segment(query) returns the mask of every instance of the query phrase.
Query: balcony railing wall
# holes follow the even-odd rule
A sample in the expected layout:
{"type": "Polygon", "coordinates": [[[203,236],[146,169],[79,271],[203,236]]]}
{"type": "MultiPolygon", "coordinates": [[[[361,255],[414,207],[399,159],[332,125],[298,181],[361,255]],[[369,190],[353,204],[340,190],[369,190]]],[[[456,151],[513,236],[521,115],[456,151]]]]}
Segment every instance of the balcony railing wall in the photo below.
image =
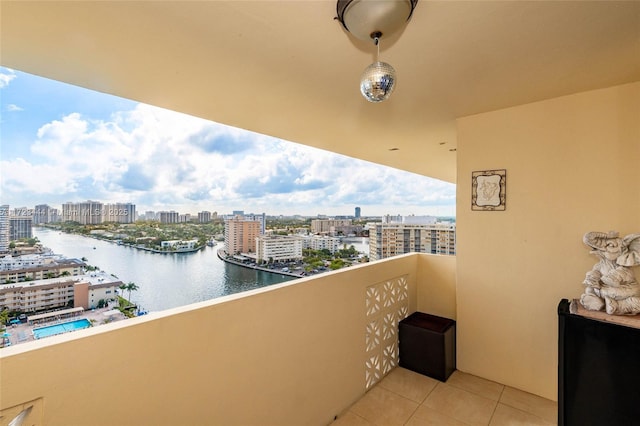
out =
{"type": "Polygon", "coordinates": [[[325,425],[356,400],[397,361],[396,331],[388,326],[422,306],[433,308],[440,314],[455,312],[455,293],[452,279],[455,274],[455,257],[410,254],[233,296],[227,297],[1,349],[0,401],[3,419],[9,419],[31,406],[28,420],[37,425],[127,425],[196,424],[259,425],[264,424],[325,425]]]}

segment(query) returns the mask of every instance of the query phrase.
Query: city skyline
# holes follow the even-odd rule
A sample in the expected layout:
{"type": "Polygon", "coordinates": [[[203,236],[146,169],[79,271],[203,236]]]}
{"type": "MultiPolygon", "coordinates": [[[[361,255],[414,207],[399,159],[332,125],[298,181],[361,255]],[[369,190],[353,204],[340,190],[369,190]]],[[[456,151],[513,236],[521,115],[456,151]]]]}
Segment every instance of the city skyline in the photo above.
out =
{"type": "Polygon", "coordinates": [[[14,207],[32,207],[42,203],[57,208],[64,203],[98,200],[104,203],[127,202],[135,204],[137,212],[169,210],[192,214],[202,211],[215,211],[224,214],[237,210],[287,216],[353,215],[355,207],[360,207],[362,216],[380,216],[388,214],[413,215],[455,216],[455,185],[445,182],[228,126],[0,67],[0,104],[2,132],[0,143],[2,155],[0,173],[1,203],[14,207]]]}

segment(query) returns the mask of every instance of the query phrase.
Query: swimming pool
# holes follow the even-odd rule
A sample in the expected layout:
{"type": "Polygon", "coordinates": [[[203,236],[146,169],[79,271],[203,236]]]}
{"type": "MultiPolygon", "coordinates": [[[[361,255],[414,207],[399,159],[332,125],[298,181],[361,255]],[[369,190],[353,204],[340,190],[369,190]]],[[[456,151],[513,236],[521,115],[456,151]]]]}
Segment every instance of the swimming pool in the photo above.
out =
{"type": "Polygon", "coordinates": [[[38,339],[64,333],[78,330],[90,327],[92,325],[88,319],[80,319],[72,321],[33,329],[33,334],[35,339],[38,339]]]}

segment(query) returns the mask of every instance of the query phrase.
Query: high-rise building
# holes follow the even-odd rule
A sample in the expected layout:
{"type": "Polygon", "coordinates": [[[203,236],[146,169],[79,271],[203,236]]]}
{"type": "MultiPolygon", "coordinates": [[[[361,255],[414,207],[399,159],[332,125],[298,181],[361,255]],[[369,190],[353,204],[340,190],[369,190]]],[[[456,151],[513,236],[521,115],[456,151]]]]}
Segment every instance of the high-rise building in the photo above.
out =
{"type": "Polygon", "coordinates": [[[22,239],[27,239],[32,238],[32,223],[33,221],[32,216],[9,216],[9,228],[10,232],[9,239],[11,241],[22,239]]]}
{"type": "Polygon", "coordinates": [[[359,207],[355,207],[355,218],[357,219],[361,217],[361,208],[359,207]]]}
{"type": "Polygon", "coordinates": [[[38,204],[35,208],[33,212],[33,225],[39,225],[42,223],[50,223],[52,222],[51,218],[51,214],[53,209],[47,204],[38,204]]]}
{"type": "Polygon", "coordinates": [[[377,223],[370,227],[369,245],[370,259],[377,260],[411,252],[450,255],[455,255],[456,228],[455,223],[412,223],[394,222],[386,223],[377,223]]]}
{"type": "Polygon", "coordinates": [[[265,233],[266,227],[266,214],[264,213],[260,214],[256,214],[250,213],[252,214],[243,214],[244,220],[252,221],[256,221],[260,223],[260,233],[261,235],[265,233]]]}
{"type": "Polygon", "coordinates": [[[211,212],[207,211],[202,211],[198,213],[198,222],[201,223],[207,223],[211,222],[211,212]]]}
{"type": "Polygon", "coordinates": [[[9,205],[1,205],[0,208],[0,253],[8,252],[10,239],[9,238],[10,234],[9,213],[9,205]]]}
{"type": "Polygon", "coordinates": [[[234,218],[225,220],[225,250],[227,254],[234,255],[242,253],[255,253],[256,249],[256,238],[261,235],[260,231],[261,225],[259,221],[247,220],[241,216],[237,216],[234,218]]]}
{"type": "Polygon", "coordinates": [[[162,223],[178,223],[179,217],[179,213],[174,211],[161,211],[157,213],[157,219],[162,223]]]}
{"type": "Polygon", "coordinates": [[[102,223],[103,211],[103,204],[98,201],[86,200],[88,201],[76,203],[70,202],[62,204],[62,221],[66,222],[69,221],[77,222],[83,225],[92,224],[97,224],[102,223]]]}
{"type": "Polygon", "coordinates": [[[155,211],[145,211],[144,216],[144,220],[150,221],[154,221],[158,220],[157,215],[155,211]]]}
{"type": "Polygon", "coordinates": [[[103,207],[103,213],[102,218],[104,222],[127,223],[134,223],[136,219],[136,208],[135,204],[129,203],[116,203],[112,204],[105,204],[103,207]]]}

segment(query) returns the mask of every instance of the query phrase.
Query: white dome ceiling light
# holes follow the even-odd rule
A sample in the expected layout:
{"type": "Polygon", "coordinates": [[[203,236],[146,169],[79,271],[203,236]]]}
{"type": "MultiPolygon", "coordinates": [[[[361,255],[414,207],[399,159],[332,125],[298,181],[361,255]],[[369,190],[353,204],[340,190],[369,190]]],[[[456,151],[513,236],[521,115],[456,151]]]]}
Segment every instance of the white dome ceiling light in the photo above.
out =
{"type": "Polygon", "coordinates": [[[395,69],[389,64],[378,60],[379,54],[379,43],[383,36],[388,36],[404,27],[411,17],[418,0],[337,0],[337,17],[344,29],[360,40],[373,41],[377,48],[376,61],[365,69],[361,77],[360,88],[361,93],[368,101],[376,103],[381,102],[389,98],[395,88],[396,76],[395,69]]]}

